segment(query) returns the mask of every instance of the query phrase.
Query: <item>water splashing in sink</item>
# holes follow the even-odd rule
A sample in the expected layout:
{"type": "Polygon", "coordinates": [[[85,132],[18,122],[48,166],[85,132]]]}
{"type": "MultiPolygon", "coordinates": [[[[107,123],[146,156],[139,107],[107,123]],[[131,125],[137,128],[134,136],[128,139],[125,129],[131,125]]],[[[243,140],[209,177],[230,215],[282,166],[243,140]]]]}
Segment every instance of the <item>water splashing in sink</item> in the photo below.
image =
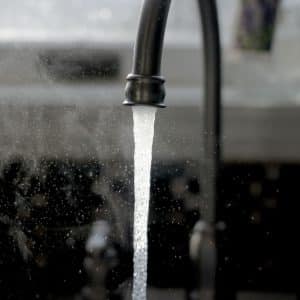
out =
{"type": "Polygon", "coordinates": [[[148,244],[147,233],[150,193],[150,179],[152,155],[152,148],[154,133],[154,128],[156,109],[155,107],[145,106],[133,106],[134,133],[135,148],[134,155],[134,177],[135,201],[134,224],[134,269],[133,292],[132,300],[146,300],[147,273],[148,244]]]}

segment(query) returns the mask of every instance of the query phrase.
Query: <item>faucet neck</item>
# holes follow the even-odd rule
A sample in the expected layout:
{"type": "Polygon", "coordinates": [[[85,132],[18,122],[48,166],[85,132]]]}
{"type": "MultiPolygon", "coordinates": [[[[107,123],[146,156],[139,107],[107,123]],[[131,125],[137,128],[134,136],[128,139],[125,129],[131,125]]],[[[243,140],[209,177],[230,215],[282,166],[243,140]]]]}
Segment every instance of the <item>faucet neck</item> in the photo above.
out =
{"type": "Polygon", "coordinates": [[[160,76],[162,54],[164,41],[164,37],[171,0],[145,0],[144,3],[139,23],[138,33],[134,51],[133,66],[132,73],[145,76],[160,76]]]}

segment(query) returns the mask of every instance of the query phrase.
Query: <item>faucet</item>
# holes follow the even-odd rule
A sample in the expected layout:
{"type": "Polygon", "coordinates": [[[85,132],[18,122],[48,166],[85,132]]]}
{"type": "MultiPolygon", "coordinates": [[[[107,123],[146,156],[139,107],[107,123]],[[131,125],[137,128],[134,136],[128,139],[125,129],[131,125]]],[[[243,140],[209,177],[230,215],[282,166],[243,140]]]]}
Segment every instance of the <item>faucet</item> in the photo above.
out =
{"type": "MultiPolygon", "coordinates": [[[[221,127],[221,54],[219,31],[219,26],[216,0],[199,0],[199,14],[201,19],[203,40],[204,62],[204,154],[204,173],[202,185],[203,189],[204,208],[201,212],[202,220],[211,225],[215,222],[215,217],[218,199],[218,185],[221,145],[220,141],[221,127]]],[[[164,38],[168,15],[171,3],[171,0],[144,0],[134,52],[132,72],[127,77],[127,81],[125,91],[126,98],[123,104],[128,105],[147,105],[159,107],[165,107],[164,101],[165,95],[164,79],[161,75],[161,66],[164,38]]],[[[202,266],[205,259],[201,258],[202,266]]]]}
{"type": "MultiPolygon", "coordinates": [[[[218,19],[217,9],[215,0],[199,0],[199,11],[202,23],[202,28],[204,44],[204,68],[205,72],[204,93],[205,102],[204,127],[204,140],[206,171],[206,181],[204,185],[204,196],[209,202],[210,212],[207,212],[207,218],[210,223],[214,220],[215,205],[217,198],[217,179],[219,171],[220,152],[221,96],[221,54],[218,19]]],[[[164,101],[165,95],[164,78],[160,75],[164,36],[171,0],[144,0],[134,52],[132,73],[127,76],[127,82],[125,90],[126,99],[122,104],[129,105],[147,105],[159,107],[165,107],[164,101]]]]}

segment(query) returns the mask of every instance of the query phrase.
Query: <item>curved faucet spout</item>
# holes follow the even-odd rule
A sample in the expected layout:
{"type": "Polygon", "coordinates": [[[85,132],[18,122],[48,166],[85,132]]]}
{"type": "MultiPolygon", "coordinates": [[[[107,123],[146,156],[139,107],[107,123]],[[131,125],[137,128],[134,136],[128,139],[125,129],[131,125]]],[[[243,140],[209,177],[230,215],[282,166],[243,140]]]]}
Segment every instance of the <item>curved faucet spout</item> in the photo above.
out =
{"type": "Polygon", "coordinates": [[[152,105],[160,107],[164,107],[165,90],[164,85],[165,80],[160,75],[162,53],[166,26],[171,0],[145,0],[143,5],[134,52],[132,73],[128,75],[126,89],[126,99],[122,104],[129,105],[143,104],[146,105],[152,105]]]}
{"type": "MultiPolygon", "coordinates": [[[[165,90],[164,85],[165,80],[160,73],[165,31],[171,2],[171,0],[144,0],[134,52],[132,73],[127,76],[126,94],[125,105],[134,105],[138,104],[159,106],[164,107],[165,90]]],[[[209,106],[214,108],[219,103],[220,93],[220,64],[221,60],[220,55],[220,48],[218,22],[217,12],[215,0],[198,0],[199,4],[199,12],[201,17],[204,45],[205,78],[205,90],[206,96],[212,104],[209,106]]]]}
{"type": "MultiPolygon", "coordinates": [[[[202,185],[204,204],[204,208],[201,212],[202,219],[209,223],[215,223],[216,204],[218,200],[218,182],[220,158],[221,106],[221,53],[218,18],[216,0],[198,0],[199,6],[199,13],[201,20],[203,37],[204,67],[204,131],[205,173],[203,179],[202,185]]],[[[160,75],[163,44],[166,26],[171,0],[144,0],[144,1],[134,53],[132,73],[127,76],[125,105],[148,105],[164,107],[165,89],[164,85],[165,79],[160,75]]]]}
{"type": "MultiPolygon", "coordinates": [[[[200,17],[202,26],[204,59],[204,107],[204,136],[205,160],[207,172],[204,187],[204,194],[207,202],[206,204],[210,209],[206,212],[202,212],[202,215],[206,214],[205,220],[209,222],[214,222],[215,205],[217,196],[217,179],[220,155],[221,109],[221,53],[218,18],[216,0],[198,0],[200,17]]],[[[165,89],[164,84],[165,80],[160,73],[165,31],[171,0],[144,0],[134,52],[132,73],[128,75],[125,92],[126,98],[123,104],[128,105],[138,105],[138,104],[164,107],[165,89]]]]}

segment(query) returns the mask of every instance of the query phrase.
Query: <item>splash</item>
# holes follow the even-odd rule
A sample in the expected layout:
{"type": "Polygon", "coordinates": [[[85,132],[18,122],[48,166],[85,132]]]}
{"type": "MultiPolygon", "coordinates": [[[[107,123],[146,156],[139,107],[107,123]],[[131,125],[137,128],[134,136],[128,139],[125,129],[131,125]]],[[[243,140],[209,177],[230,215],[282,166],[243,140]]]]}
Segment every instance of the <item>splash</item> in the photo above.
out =
{"type": "Polygon", "coordinates": [[[146,290],[147,286],[147,271],[148,249],[148,241],[147,234],[150,194],[150,179],[152,156],[152,147],[153,143],[156,108],[145,106],[135,106],[133,109],[134,133],[135,148],[134,155],[134,179],[135,201],[134,224],[134,265],[133,288],[132,300],[146,300],[147,296],[146,290]]]}

